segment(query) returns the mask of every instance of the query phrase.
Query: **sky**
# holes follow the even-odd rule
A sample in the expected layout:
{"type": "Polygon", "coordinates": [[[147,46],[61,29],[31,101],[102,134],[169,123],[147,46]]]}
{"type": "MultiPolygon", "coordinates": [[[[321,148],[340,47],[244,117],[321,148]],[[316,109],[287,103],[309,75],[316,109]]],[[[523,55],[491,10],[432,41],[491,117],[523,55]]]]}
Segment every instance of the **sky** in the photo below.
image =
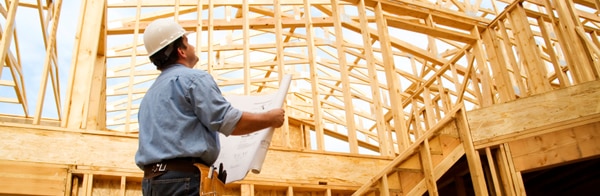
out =
{"type": "MultiPolygon", "coordinates": [[[[42,35],[40,19],[37,9],[20,6],[17,10],[16,17],[16,24],[15,28],[22,63],[22,69],[29,114],[33,115],[35,112],[42,75],[43,65],[46,52],[42,35]]],[[[81,0],[64,0],[62,5],[56,39],[57,45],[58,68],[59,74],[61,100],[59,104],[64,105],[64,100],[71,64],[76,29],[79,16],[80,4],[81,0]]],[[[49,118],[58,118],[56,106],[50,80],[48,80],[44,106],[42,116],[49,118]]],[[[19,104],[14,104],[0,103],[0,114],[23,115],[23,107],[19,104]]],[[[16,98],[14,88],[0,87],[0,97],[5,97],[16,98]]],[[[0,79],[12,81],[13,79],[8,68],[4,68],[0,79]]],[[[3,16],[0,21],[3,31],[6,24],[6,20],[3,16]]],[[[9,50],[16,54],[14,39],[9,50]]],[[[21,2],[28,2],[38,4],[33,0],[21,0],[21,2]]],[[[6,8],[6,2],[0,2],[2,7],[6,8]]],[[[46,17],[45,11],[43,16],[46,17]]]]}

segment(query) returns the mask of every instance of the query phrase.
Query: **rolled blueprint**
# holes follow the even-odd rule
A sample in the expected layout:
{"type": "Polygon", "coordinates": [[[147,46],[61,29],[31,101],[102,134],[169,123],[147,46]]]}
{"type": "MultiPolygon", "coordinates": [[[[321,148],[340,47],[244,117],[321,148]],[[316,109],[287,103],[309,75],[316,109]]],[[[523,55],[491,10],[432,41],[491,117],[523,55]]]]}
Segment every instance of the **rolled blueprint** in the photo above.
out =
{"type": "MultiPolygon", "coordinates": [[[[261,170],[274,130],[273,128],[266,128],[247,135],[233,136],[226,136],[222,134],[219,136],[221,148],[219,156],[213,165],[218,165],[222,162],[224,168],[227,172],[227,176],[226,183],[242,180],[247,175],[248,171],[258,174],[261,170]]],[[[292,77],[291,75],[284,75],[280,84],[279,90],[275,93],[266,95],[252,96],[226,96],[226,98],[234,107],[246,112],[262,112],[282,107],[290,85],[292,77]]]]}

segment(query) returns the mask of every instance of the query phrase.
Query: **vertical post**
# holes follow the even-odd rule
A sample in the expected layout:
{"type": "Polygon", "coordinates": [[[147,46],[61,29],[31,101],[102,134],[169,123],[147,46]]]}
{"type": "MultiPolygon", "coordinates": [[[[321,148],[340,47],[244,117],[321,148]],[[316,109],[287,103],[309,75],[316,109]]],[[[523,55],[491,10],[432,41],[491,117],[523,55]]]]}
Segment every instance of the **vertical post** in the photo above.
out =
{"type": "Polygon", "coordinates": [[[243,31],[243,60],[244,74],[243,78],[244,82],[244,92],[245,96],[250,94],[251,82],[250,84],[251,77],[250,73],[251,69],[250,64],[250,53],[249,49],[250,45],[249,24],[249,5],[247,0],[244,0],[243,3],[242,7],[243,31]]]}
{"type": "Polygon", "coordinates": [[[240,192],[241,196],[254,196],[254,185],[252,184],[242,184],[240,188],[240,192]]]}
{"type": "Polygon", "coordinates": [[[486,155],[490,171],[490,178],[491,178],[494,189],[495,196],[496,195],[502,195],[502,193],[500,189],[500,185],[498,181],[498,176],[496,173],[496,167],[494,163],[495,160],[492,157],[492,153],[489,147],[486,147],[485,150],[486,155]]]}
{"type": "Polygon", "coordinates": [[[338,52],[338,57],[339,69],[341,77],[343,97],[345,109],[345,113],[346,127],[348,131],[348,141],[350,148],[350,154],[358,154],[358,143],[356,131],[357,131],[354,116],[353,104],[349,79],[349,73],[347,65],[346,53],[345,51],[342,25],[342,21],[340,15],[344,14],[343,9],[339,5],[339,0],[331,0],[332,11],[332,15],[334,22],[336,40],[335,44],[338,52]]]}
{"type": "MultiPolygon", "coordinates": [[[[51,40],[47,40],[46,35],[46,31],[43,29],[44,39],[46,42],[46,54],[44,60],[41,83],[38,93],[38,97],[35,114],[33,120],[33,124],[39,124],[41,119],[42,112],[45,94],[47,85],[48,75],[51,75],[51,65],[54,60],[56,48],[56,33],[58,28],[58,24],[62,2],[61,0],[58,0],[54,6],[47,8],[50,9],[55,9],[51,12],[55,14],[52,17],[52,25],[50,28],[50,35],[47,37],[51,40]]],[[[55,94],[55,99],[57,103],[57,112],[60,119],[61,114],[60,107],[60,98],[58,94],[55,94]]],[[[42,21],[42,29],[45,25],[42,21]]],[[[53,87],[58,88],[58,85],[53,87]]]]}
{"type": "MultiPolygon", "coordinates": [[[[283,59],[284,57],[284,52],[282,32],[282,25],[280,22],[276,22],[275,25],[276,50],[277,51],[276,56],[276,63],[278,71],[278,81],[282,81],[283,77],[285,73],[285,63],[283,59]]],[[[285,118],[285,121],[283,125],[280,129],[284,135],[283,140],[284,138],[284,147],[291,148],[290,130],[289,127],[288,118],[285,118]]],[[[280,0],[273,0],[274,12],[275,21],[281,21],[282,16],[281,9],[280,0]]],[[[283,107],[286,108],[286,102],[284,101],[283,107]]]]}
{"type": "Polygon", "coordinates": [[[386,175],[383,175],[381,179],[378,181],[381,183],[379,187],[380,195],[381,196],[389,196],[390,194],[388,181],[387,177],[387,173],[386,175]]]}
{"type": "MultiPolygon", "coordinates": [[[[199,58],[201,56],[202,48],[202,28],[203,20],[202,16],[203,8],[203,4],[202,0],[198,0],[197,11],[196,9],[197,14],[197,18],[196,33],[196,54],[199,58]]],[[[200,60],[195,66],[195,67],[199,66],[200,63],[201,65],[200,60]]]]}
{"type": "Polygon", "coordinates": [[[513,186],[516,193],[516,195],[526,195],[525,189],[524,186],[522,179],[521,172],[515,170],[514,162],[512,158],[512,154],[509,146],[506,142],[503,145],[504,148],[504,152],[508,168],[508,170],[512,179],[513,186]]]}
{"type": "Polygon", "coordinates": [[[455,122],[459,133],[459,136],[464,147],[467,159],[471,177],[473,184],[474,190],[476,195],[481,196],[487,196],[488,194],[486,185],[482,166],[480,158],[478,153],[474,147],[471,135],[469,126],[467,120],[465,111],[464,106],[456,114],[456,118],[455,122]]]}
{"type": "MultiPolygon", "coordinates": [[[[510,48],[504,48],[502,44],[498,41],[496,33],[493,28],[489,28],[483,33],[482,38],[487,44],[485,48],[489,56],[488,60],[490,61],[491,72],[491,78],[492,76],[495,85],[485,86],[488,88],[495,86],[497,87],[499,103],[507,102],[516,98],[510,80],[506,66],[507,62],[505,61],[505,51],[501,50],[503,49],[511,51],[513,50],[510,48]]],[[[476,44],[474,44],[478,51],[482,51],[480,47],[476,44]]],[[[506,52],[508,55],[512,55],[512,52],[506,52]]],[[[484,64],[478,64],[480,65],[485,66],[485,62],[484,64]]],[[[477,34],[477,32],[472,32],[477,34]]]]}
{"type": "MultiPolygon", "coordinates": [[[[508,65],[508,64],[512,66],[513,77],[514,81],[519,89],[520,95],[522,97],[528,96],[532,93],[528,90],[523,82],[523,78],[522,73],[520,66],[515,57],[512,49],[512,42],[507,40],[512,40],[511,36],[508,35],[508,31],[503,22],[499,22],[498,27],[502,37],[502,41],[503,45],[498,46],[506,50],[510,50],[510,52],[506,52],[506,58],[503,63],[508,65]]],[[[493,30],[492,28],[487,30],[493,30]]],[[[515,95],[510,95],[513,96],[515,95]]]]}
{"type": "Polygon", "coordinates": [[[577,35],[575,29],[578,28],[583,28],[572,8],[573,6],[571,1],[556,1],[544,0],[545,6],[551,13],[557,12],[558,17],[550,17],[550,18],[557,29],[556,32],[558,33],[561,46],[565,51],[569,51],[569,55],[565,56],[568,63],[569,70],[572,72],[572,76],[575,85],[581,83],[594,80],[594,74],[591,69],[593,65],[591,61],[590,55],[585,48],[581,40],[577,35]]]}
{"type": "Polygon", "coordinates": [[[15,26],[15,22],[16,12],[18,8],[19,1],[17,0],[13,0],[10,5],[6,5],[8,9],[8,13],[6,17],[6,22],[5,27],[2,32],[3,32],[0,42],[0,60],[4,60],[5,59],[7,54],[8,54],[10,44],[12,40],[11,38],[13,35],[15,26]]]}
{"type": "MultiPolygon", "coordinates": [[[[80,15],[80,23],[78,27],[77,37],[75,41],[74,53],[72,62],[70,79],[65,101],[66,101],[64,115],[66,116],[60,126],[76,129],[85,128],[87,124],[88,109],[90,102],[91,91],[93,83],[92,80],[94,73],[95,66],[106,66],[103,60],[98,60],[99,56],[99,50],[104,52],[104,48],[101,44],[101,40],[105,39],[103,31],[106,30],[102,27],[107,24],[104,16],[106,8],[106,1],[102,0],[86,0],[82,2],[82,9],[80,15]],[[85,29],[85,33],[81,32],[85,29]]],[[[98,107],[102,104],[97,104],[92,107],[98,107]]]]}
{"type": "Polygon", "coordinates": [[[422,144],[420,146],[420,157],[421,165],[423,169],[422,171],[424,176],[425,183],[428,190],[429,195],[431,196],[435,196],[439,195],[439,193],[437,189],[437,186],[435,177],[433,173],[433,167],[432,160],[428,138],[426,138],[422,144]]]}
{"type": "MultiPolygon", "coordinates": [[[[484,64],[478,64],[477,68],[478,69],[473,71],[476,73],[480,73],[481,77],[482,78],[474,80],[472,81],[478,82],[476,81],[481,81],[481,92],[480,107],[484,107],[492,105],[495,102],[492,89],[493,85],[493,80],[492,80],[490,75],[489,70],[487,63],[482,63],[484,64]]],[[[490,57],[486,60],[490,60],[491,57],[489,55],[495,55],[495,54],[488,51],[488,57],[490,57]]],[[[485,44],[490,46],[491,48],[492,43],[488,41],[487,43],[485,39],[484,40],[485,44]]],[[[482,36],[483,37],[488,36],[489,32],[485,31],[482,36]]],[[[474,78],[476,78],[477,74],[473,74],[474,78]]]]}
{"type": "Polygon", "coordinates": [[[381,101],[381,96],[378,77],[377,78],[378,72],[377,74],[375,59],[373,55],[373,52],[370,33],[370,28],[368,24],[364,0],[360,0],[358,3],[358,10],[360,22],[360,25],[364,48],[365,60],[367,64],[371,90],[372,94],[372,98],[374,110],[373,112],[375,116],[376,122],[376,127],[378,136],[378,140],[380,149],[380,154],[383,156],[391,156],[392,154],[390,141],[387,134],[386,122],[383,114],[383,107],[381,101]]]}
{"type": "Polygon", "coordinates": [[[534,35],[532,31],[524,8],[520,5],[513,7],[514,9],[509,11],[507,16],[511,22],[515,39],[518,47],[517,48],[528,74],[528,80],[529,89],[531,89],[531,94],[538,94],[546,92],[552,89],[546,75],[547,72],[536,42],[533,37],[534,35]]]}
{"type": "Polygon", "coordinates": [[[398,145],[398,152],[401,152],[409,147],[409,141],[408,130],[405,125],[404,111],[402,108],[402,104],[403,100],[400,94],[401,90],[400,81],[396,73],[396,69],[393,52],[391,46],[387,22],[383,14],[384,13],[381,2],[377,2],[375,9],[375,11],[379,41],[381,45],[384,66],[390,99],[390,103],[392,116],[392,120],[394,121],[394,130],[396,133],[396,137],[398,145]]]}
{"type": "Polygon", "coordinates": [[[325,149],[324,142],[324,132],[322,124],[322,116],[321,103],[319,93],[319,79],[317,67],[317,63],[315,61],[315,48],[313,32],[313,26],[310,11],[311,7],[312,7],[309,0],[304,0],[304,12],[303,17],[305,18],[306,36],[308,55],[308,62],[310,69],[310,75],[311,83],[313,108],[314,114],[313,116],[315,127],[317,146],[318,151],[322,151],[325,149]]]}
{"type": "Polygon", "coordinates": [[[122,196],[126,196],[126,176],[121,176],[120,183],[120,188],[119,195],[122,196]]]}
{"type": "Polygon", "coordinates": [[[206,71],[210,74],[212,74],[213,65],[214,61],[214,57],[213,59],[214,54],[212,40],[213,42],[214,20],[214,1],[210,0],[208,0],[208,13],[207,40],[207,69],[206,71]]]}
{"type": "Polygon", "coordinates": [[[516,195],[515,189],[512,177],[512,173],[510,167],[511,167],[509,163],[508,164],[507,156],[505,148],[505,144],[500,144],[499,147],[498,152],[495,156],[498,161],[498,167],[500,172],[500,176],[504,190],[507,195],[516,195]]]}

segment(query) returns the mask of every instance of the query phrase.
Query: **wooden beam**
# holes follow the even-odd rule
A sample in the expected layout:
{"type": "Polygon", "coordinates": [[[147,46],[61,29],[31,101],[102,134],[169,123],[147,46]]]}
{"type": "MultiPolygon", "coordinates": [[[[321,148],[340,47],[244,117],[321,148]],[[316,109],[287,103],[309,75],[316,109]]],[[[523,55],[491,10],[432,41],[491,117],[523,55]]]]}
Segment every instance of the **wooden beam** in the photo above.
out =
{"type": "Polygon", "coordinates": [[[420,155],[421,164],[423,169],[424,180],[426,184],[428,191],[428,195],[435,196],[439,195],[435,177],[434,175],[433,168],[431,153],[430,148],[429,141],[427,138],[422,144],[419,149],[420,155]]]}
{"type": "MultiPolygon", "coordinates": [[[[366,19],[366,11],[365,4],[364,0],[359,0],[358,7],[358,11],[360,18],[360,26],[365,55],[365,60],[366,60],[369,79],[369,84],[371,92],[372,102],[373,106],[372,111],[375,115],[375,119],[384,119],[384,117],[381,99],[381,94],[379,86],[378,74],[375,68],[375,58],[373,54],[372,45],[372,41],[370,30],[371,29],[368,25],[368,21],[366,19]]],[[[389,130],[386,130],[387,121],[377,120],[375,124],[378,136],[378,142],[380,147],[379,152],[382,156],[393,156],[394,154],[392,140],[388,134],[389,130]]]]}
{"type": "Polygon", "coordinates": [[[406,0],[367,0],[364,4],[370,7],[375,7],[377,2],[381,2],[385,11],[389,13],[402,13],[405,15],[420,18],[426,18],[430,13],[434,23],[453,28],[465,30],[469,30],[476,26],[484,27],[489,21],[487,19],[479,18],[475,18],[468,16],[464,13],[457,12],[453,12],[449,10],[440,9],[436,9],[434,4],[430,3],[425,3],[406,0]]]}
{"type": "Polygon", "coordinates": [[[600,116],[600,81],[592,81],[530,97],[522,98],[508,103],[498,104],[484,108],[473,110],[468,112],[468,121],[471,128],[474,144],[479,148],[495,145],[516,139],[525,138],[592,122],[596,122],[600,116]]]}
{"type": "MultiPolygon", "coordinates": [[[[180,7],[189,6],[197,6],[198,4],[197,0],[144,0],[144,5],[150,7],[167,7],[175,5],[175,1],[178,1],[180,7]]],[[[218,6],[239,6],[241,7],[245,0],[213,0],[213,5],[218,6]]],[[[120,8],[135,7],[137,1],[122,1],[124,2],[112,3],[109,6],[112,8],[120,8]]],[[[260,5],[272,6],[273,0],[253,0],[248,2],[250,6],[262,6],[260,5]]],[[[304,4],[303,0],[287,0],[284,2],[282,2],[282,5],[302,5],[304,4]]],[[[312,0],[310,3],[320,5],[325,4],[325,5],[330,3],[330,0],[312,0]]],[[[343,1],[339,3],[346,4],[350,4],[343,1]]]]}
{"type": "MultiPolygon", "coordinates": [[[[375,185],[376,181],[382,178],[382,176],[387,174],[396,169],[396,167],[404,162],[416,152],[424,141],[429,138],[435,134],[438,134],[441,129],[445,127],[450,123],[454,123],[455,119],[455,114],[460,111],[462,107],[455,107],[448,116],[444,117],[440,122],[417,138],[409,147],[393,159],[391,163],[390,163],[376,175],[367,183],[362,185],[353,195],[361,195],[369,191],[370,187],[375,185]]],[[[426,189],[424,181],[423,180],[422,187],[426,189]]],[[[411,189],[414,191],[418,189],[411,189]]]]}
{"type": "Polygon", "coordinates": [[[573,11],[573,3],[570,1],[567,2],[563,1],[552,1],[552,5],[549,0],[546,0],[546,7],[553,6],[558,16],[556,19],[560,25],[556,25],[559,29],[557,32],[560,38],[562,47],[571,54],[565,56],[569,63],[569,68],[572,72],[572,77],[575,84],[591,81],[595,79],[594,73],[592,70],[593,63],[591,61],[591,56],[587,51],[582,41],[578,36],[574,29],[578,28],[582,28],[581,22],[576,18],[578,18],[573,11]]]}
{"type": "Polygon", "coordinates": [[[77,128],[82,128],[87,126],[87,112],[89,105],[90,93],[93,70],[95,66],[106,66],[103,64],[96,65],[96,60],[100,46],[100,38],[102,28],[105,24],[103,17],[105,12],[105,1],[87,0],[82,2],[82,8],[80,20],[78,27],[77,37],[75,41],[76,45],[74,48],[75,53],[73,56],[69,85],[66,96],[65,113],[65,118],[61,124],[62,127],[77,128]]]}
{"type": "MultiPolygon", "coordinates": [[[[291,18],[282,17],[281,19],[277,21],[273,18],[254,18],[247,17],[243,18],[223,19],[213,19],[213,23],[212,28],[215,30],[238,30],[243,29],[245,19],[249,21],[247,23],[250,29],[256,30],[265,29],[273,29],[277,23],[281,24],[283,28],[293,28],[304,27],[304,21],[291,18]]],[[[207,31],[210,27],[210,19],[208,20],[180,20],[179,22],[186,31],[196,31],[198,23],[201,23],[201,31],[207,31]]],[[[127,22],[118,27],[108,29],[108,35],[132,34],[135,29],[134,26],[136,22],[127,22]]],[[[312,23],[314,27],[318,27],[333,26],[333,19],[329,17],[312,17],[312,23]]],[[[140,23],[139,32],[144,32],[146,27],[152,21],[139,21],[140,23]]]]}
{"type": "Polygon", "coordinates": [[[478,151],[475,148],[473,144],[473,140],[471,135],[472,131],[468,124],[466,112],[464,110],[460,110],[456,115],[456,119],[455,123],[463,146],[464,148],[468,164],[471,178],[473,185],[475,194],[484,196],[489,194],[486,186],[484,173],[483,172],[482,165],[478,151]]]}
{"type": "Polygon", "coordinates": [[[482,38],[486,44],[485,50],[489,56],[488,60],[490,65],[492,74],[489,76],[493,76],[495,86],[487,86],[482,88],[496,88],[498,92],[498,101],[490,100],[497,103],[502,103],[510,101],[516,99],[512,84],[506,67],[508,58],[505,56],[509,55],[513,55],[511,53],[507,54],[507,51],[512,51],[512,48],[504,48],[508,45],[503,43],[509,40],[502,40],[498,39],[497,33],[491,28],[490,28],[482,33],[482,38]]]}
{"type": "MultiPolygon", "coordinates": [[[[386,38],[390,37],[388,27],[388,21],[386,21],[383,15],[382,3],[378,3],[375,8],[376,12],[378,34],[380,35],[379,40],[381,44],[383,58],[384,68],[386,75],[386,79],[388,86],[390,104],[391,108],[401,108],[401,103],[403,102],[403,98],[400,93],[401,91],[401,84],[398,75],[395,71],[396,67],[390,41],[386,38]]],[[[396,134],[396,142],[398,146],[397,148],[398,152],[408,148],[410,139],[407,128],[404,125],[406,124],[404,116],[405,116],[404,111],[400,109],[391,109],[390,111],[394,126],[393,130],[396,134]]]]}
{"type": "MultiPolygon", "coordinates": [[[[520,60],[524,63],[523,67],[527,70],[527,81],[528,87],[527,89],[531,91],[531,94],[540,94],[552,90],[546,74],[547,72],[545,63],[542,60],[540,52],[536,42],[533,37],[533,34],[524,9],[522,5],[519,5],[509,12],[508,16],[511,21],[513,31],[517,45],[517,50],[520,54],[520,60]]],[[[520,74],[519,72],[519,77],[515,77],[516,80],[521,80],[520,74]]],[[[512,86],[509,86],[507,90],[513,90],[512,86]]],[[[515,96],[513,91],[511,96],[515,96]]]]}
{"type": "Polygon", "coordinates": [[[452,40],[468,44],[471,44],[478,39],[472,35],[450,30],[446,29],[433,27],[404,20],[391,16],[387,16],[386,21],[389,26],[410,31],[424,34],[435,37],[435,38],[452,40]]]}
{"type": "Polygon", "coordinates": [[[65,165],[42,163],[35,163],[15,161],[9,161],[0,159],[0,182],[0,194],[13,195],[62,195],[66,192],[65,181],[67,181],[68,167],[65,165]]]}
{"type": "Polygon", "coordinates": [[[348,131],[348,136],[347,140],[349,144],[350,153],[359,153],[358,149],[359,145],[357,139],[356,125],[355,120],[355,116],[353,107],[351,86],[350,84],[348,67],[344,45],[344,39],[343,34],[342,23],[340,15],[344,14],[344,10],[339,4],[339,0],[331,0],[331,5],[332,17],[334,21],[334,26],[335,30],[336,40],[335,46],[336,46],[338,52],[337,56],[338,56],[339,67],[338,69],[340,73],[343,97],[343,100],[345,108],[346,128],[348,131]]]}
{"type": "Polygon", "coordinates": [[[600,118],[597,122],[553,132],[508,142],[511,150],[514,163],[515,171],[524,172],[535,169],[540,169],[567,164],[567,163],[588,158],[596,157],[600,155],[600,128],[600,118]]]}
{"type": "MultiPolygon", "coordinates": [[[[7,142],[0,143],[0,160],[8,160],[32,162],[39,162],[96,167],[119,168],[138,172],[138,178],[143,174],[135,164],[133,158],[138,145],[137,135],[119,134],[104,132],[95,132],[88,130],[68,129],[49,126],[31,125],[1,122],[0,127],[0,137],[5,138],[7,142]],[[62,145],[54,145],[58,142],[62,145]]],[[[319,181],[328,182],[329,185],[344,186],[350,186],[356,188],[367,181],[374,171],[379,171],[390,163],[390,159],[369,155],[352,155],[344,153],[321,153],[296,150],[271,148],[267,151],[267,155],[260,174],[249,174],[245,180],[249,180],[257,182],[281,182],[303,184],[313,184],[319,187],[319,181]],[[350,167],[353,172],[347,172],[350,167]]]]}
{"type": "MultiPolygon", "coordinates": [[[[10,52],[10,47],[12,39],[15,29],[15,21],[16,13],[18,8],[19,0],[15,0],[11,2],[10,1],[10,5],[4,5],[8,8],[8,12],[6,16],[6,22],[4,26],[4,30],[3,28],[0,35],[1,36],[0,43],[0,62],[3,62],[6,57],[10,52]]],[[[4,66],[0,67],[2,70],[4,66]]]]}
{"type": "MultiPolygon", "coordinates": [[[[276,52],[277,50],[276,57],[276,63],[278,70],[278,81],[282,81],[284,75],[287,69],[285,69],[284,52],[284,43],[282,29],[283,28],[281,23],[275,23],[276,52]]],[[[289,147],[287,148],[292,148],[291,140],[292,138],[290,131],[289,118],[285,118],[285,121],[283,125],[280,130],[282,130],[284,135],[283,140],[285,144],[284,146],[289,147]]],[[[281,6],[279,0],[273,0],[274,10],[274,16],[275,20],[281,20],[282,16],[281,6]]],[[[285,101],[283,108],[286,108],[287,101],[285,101]]]]}

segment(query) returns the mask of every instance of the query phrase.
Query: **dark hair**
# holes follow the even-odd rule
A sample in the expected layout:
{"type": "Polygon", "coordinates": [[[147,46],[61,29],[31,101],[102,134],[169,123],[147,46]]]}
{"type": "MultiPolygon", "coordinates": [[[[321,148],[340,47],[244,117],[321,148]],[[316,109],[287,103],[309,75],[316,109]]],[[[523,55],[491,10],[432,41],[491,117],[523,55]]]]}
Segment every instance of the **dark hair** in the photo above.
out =
{"type": "Polygon", "coordinates": [[[169,67],[174,64],[178,59],[179,58],[177,48],[187,49],[187,47],[183,42],[183,37],[180,37],[174,41],[169,45],[168,45],[149,57],[151,62],[156,66],[158,70],[163,70],[169,67]],[[166,50],[171,47],[172,52],[171,50],[169,54],[166,54],[166,50]]]}

